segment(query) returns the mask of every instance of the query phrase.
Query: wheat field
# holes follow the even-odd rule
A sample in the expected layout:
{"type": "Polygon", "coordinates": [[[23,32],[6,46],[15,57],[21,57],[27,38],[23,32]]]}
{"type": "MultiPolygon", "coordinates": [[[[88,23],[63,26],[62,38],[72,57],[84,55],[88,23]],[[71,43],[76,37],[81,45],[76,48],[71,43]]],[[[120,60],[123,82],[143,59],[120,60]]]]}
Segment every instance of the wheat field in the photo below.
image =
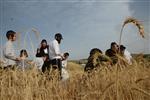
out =
{"type": "Polygon", "coordinates": [[[18,70],[0,70],[0,100],[150,100],[150,62],[147,60],[143,58],[138,58],[136,59],[135,59],[132,65],[122,64],[119,63],[113,66],[108,65],[100,66],[99,70],[96,70],[96,71],[89,74],[84,73],[83,68],[81,65],[71,62],[68,63],[68,69],[70,76],[69,80],[65,81],[63,81],[57,80],[57,74],[53,74],[49,73],[44,74],[35,68],[33,68],[29,70],[23,71],[25,72],[18,70]]]}

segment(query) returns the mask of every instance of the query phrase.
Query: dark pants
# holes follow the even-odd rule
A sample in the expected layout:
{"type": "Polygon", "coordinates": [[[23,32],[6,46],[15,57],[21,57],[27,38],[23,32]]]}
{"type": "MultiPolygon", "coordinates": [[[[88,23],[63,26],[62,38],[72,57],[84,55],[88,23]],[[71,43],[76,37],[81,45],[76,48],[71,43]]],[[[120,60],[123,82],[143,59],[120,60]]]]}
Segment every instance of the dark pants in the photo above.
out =
{"type": "Polygon", "coordinates": [[[49,61],[44,61],[44,63],[42,67],[42,71],[43,73],[47,71],[50,71],[50,66],[51,62],[49,61]]]}
{"type": "Polygon", "coordinates": [[[54,70],[58,69],[60,76],[61,77],[62,66],[61,59],[54,59],[52,60],[51,61],[53,71],[54,70]]]}
{"type": "Polygon", "coordinates": [[[15,68],[16,65],[10,65],[6,66],[2,69],[7,70],[15,70],[16,66],[15,68]]]}

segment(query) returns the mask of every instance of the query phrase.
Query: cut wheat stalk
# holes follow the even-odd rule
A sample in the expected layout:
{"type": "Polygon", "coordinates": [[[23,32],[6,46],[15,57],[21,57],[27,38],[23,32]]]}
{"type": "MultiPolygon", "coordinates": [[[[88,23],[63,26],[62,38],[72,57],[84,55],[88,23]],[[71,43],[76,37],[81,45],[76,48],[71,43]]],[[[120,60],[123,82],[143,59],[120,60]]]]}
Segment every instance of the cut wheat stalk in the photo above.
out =
{"type": "MultiPolygon", "coordinates": [[[[126,25],[130,23],[131,23],[137,27],[141,36],[142,36],[143,39],[144,37],[144,28],[142,24],[136,19],[132,17],[128,17],[124,22],[121,29],[119,41],[119,45],[120,47],[122,38],[123,30],[125,26],[126,25]]],[[[120,53],[120,50],[119,51],[120,53]]]]}

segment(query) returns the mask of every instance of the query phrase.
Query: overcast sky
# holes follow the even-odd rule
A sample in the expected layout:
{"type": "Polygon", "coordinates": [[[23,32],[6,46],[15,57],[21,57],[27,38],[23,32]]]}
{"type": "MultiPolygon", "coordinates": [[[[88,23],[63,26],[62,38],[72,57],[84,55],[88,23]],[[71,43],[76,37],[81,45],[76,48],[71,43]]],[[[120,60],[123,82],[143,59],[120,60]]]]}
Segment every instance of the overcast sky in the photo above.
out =
{"type": "Polygon", "coordinates": [[[21,33],[21,41],[19,45],[16,41],[17,52],[18,54],[20,49],[25,47],[28,51],[31,57],[33,55],[32,50],[36,51],[36,49],[40,43],[41,39],[45,39],[49,42],[54,39],[54,34],[57,32],[61,32],[64,38],[61,45],[61,51],[66,53],[66,51],[70,53],[70,59],[78,59],[87,58],[91,49],[96,47],[102,50],[103,52],[110,47],[110,43],[114,41],[119,42],[119,36],[122,24],[125,19],[130,16],[134,17],[140,20],[143,24],[145,28],[146,37],[145,39],[141,38],[136,27],[131,24],[125,26],[123,33],[122,44],[124,44],[131,53],[150,53],[150,38],[149,40],[150,34],[150,0],[0,0],[0,27],[1,45],[1,49],[6,41],[5,33],[9,30],[13,30],[21,33]],[[36,29],[40,32],[40,39],[36,39],[35,35],[31,31],[32,27],[36,29]],[[24,46],[24,38],[26,33],[28,34],[25,40],[26,42],[26,46],[24,46]],[[32,44],[34,45],[32,48],[32,44]]]}

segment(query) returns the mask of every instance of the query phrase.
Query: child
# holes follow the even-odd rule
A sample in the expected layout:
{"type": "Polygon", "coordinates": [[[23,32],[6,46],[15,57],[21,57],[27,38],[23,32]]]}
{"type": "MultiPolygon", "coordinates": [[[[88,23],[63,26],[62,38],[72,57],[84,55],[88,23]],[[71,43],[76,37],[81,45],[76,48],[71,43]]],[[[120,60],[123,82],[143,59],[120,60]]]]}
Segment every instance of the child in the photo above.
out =
{"type": "Polygon", "coordinates": [[[4,69],[7,68],[12,68],[15,64],[16,66],[16,61],[19,61],[20,59],[21,58],[17,58],[15,53],[15,49],[13,43],[15,40],[16,42],[16,32],[15,32],[11,30],[9,30],[6,34],[6,36],[8,40],[5,45],[3,51],[4,63],[4,67],[5,65],[4,69]]]}
{"type": "Polygon", "coordinates": [[[69,53],[67,52],[63,54],[64,59],[62,61],[62,69],[61,74],[62,72],[61,76],[62,74],[62,79],[63,81],[68,79],[69,77],[69,75],[66,69],[67,65],[67,60],[69,56],[69,53]]]}
{"type": "Polygon", "coordinates": [[[42,56],[44,57],[39,57],[35,58],[31,63],[29,60],[27,60],[28,55],[26,50],[23,49],[22,51],[21,49],[20,56],[21,61],[18,62],[18,67],[24,70],[25,69],[30,68],[34,65],[39,69],[41,70],[42,66],[43,66],[44,62],[45,61],[47,56],[45,55],[42,56]]]}
{"type": "Polygon", "coordinates": [[[17,62],[17,66],[23,70],[27,68],[29,68],[30,65],[28,59],[27,61],[28,54],[26,50],[24,49],[23,48],[20,52],[20,58],[21,60],[17,62]]]}

